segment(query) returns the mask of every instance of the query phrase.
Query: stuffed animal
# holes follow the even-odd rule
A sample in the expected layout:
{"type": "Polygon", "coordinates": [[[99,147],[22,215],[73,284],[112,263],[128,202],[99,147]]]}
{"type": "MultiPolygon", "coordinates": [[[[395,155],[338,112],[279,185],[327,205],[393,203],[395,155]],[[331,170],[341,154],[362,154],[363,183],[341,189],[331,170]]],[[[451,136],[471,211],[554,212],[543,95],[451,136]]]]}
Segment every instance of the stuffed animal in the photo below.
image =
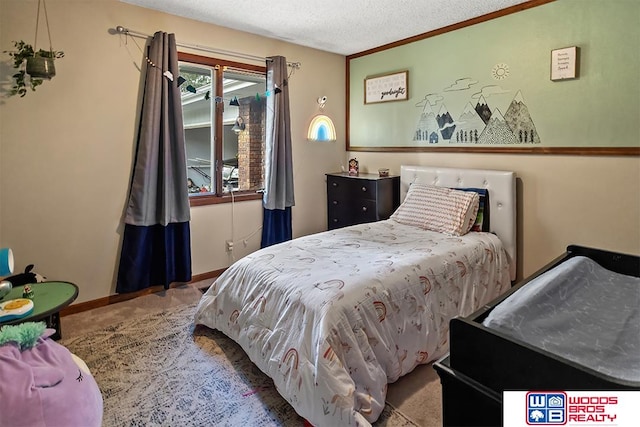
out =
{"type": "Polygon", "coordinates": [[[38,283],[46,281],[46,277],[31,271],[35,265],[31,264],[26,267],[24,272],[13,276],[7,277],[2,280],[8,281],[15,287],[27,284],[38,283]]]}
{"type": "Polygon", "coordinates": [[[26,322],[21,324],[3,326],[0,330],[0,397],[0,426],[25,427],[29,426],[50,427],[71,426],[98,427],[102,426],[103,401],[100,389],[85,363],[76,357],[65,347],[49,338],[56,331],[47,328],[43,322],[26,322]]]}

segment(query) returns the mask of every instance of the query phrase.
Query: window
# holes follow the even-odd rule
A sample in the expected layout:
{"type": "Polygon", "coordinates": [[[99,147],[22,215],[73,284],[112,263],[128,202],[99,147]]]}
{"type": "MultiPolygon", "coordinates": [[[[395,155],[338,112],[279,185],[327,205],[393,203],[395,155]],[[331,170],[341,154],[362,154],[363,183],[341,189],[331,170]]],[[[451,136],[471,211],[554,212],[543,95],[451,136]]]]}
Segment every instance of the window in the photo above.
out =
{"type": "Polygon", "coordinates": [[[217,203],[231,200],[231,191],[235,200],[262,198],[258,191],[263,189],[264,178],[265,124],[266,100],[266,68],[262,67],[184,53],[179,53],[180,87],[183,111],[187,165],[187,174],[191,205],[217,203]]]}

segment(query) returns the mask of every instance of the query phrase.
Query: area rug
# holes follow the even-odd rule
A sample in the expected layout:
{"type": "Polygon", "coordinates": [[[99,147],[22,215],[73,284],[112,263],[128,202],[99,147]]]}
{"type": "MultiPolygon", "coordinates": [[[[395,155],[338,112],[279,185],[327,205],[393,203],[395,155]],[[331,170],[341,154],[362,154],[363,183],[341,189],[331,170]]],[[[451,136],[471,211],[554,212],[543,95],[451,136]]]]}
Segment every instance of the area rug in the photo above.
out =
{"type": "MultiPolygon", "coordinates": [[[[222,333],[201,326],[193,327],[194,304],[173,307],[162,311],[131,319],[85,335],[59,341],[86,362],[100,387],[104,401],[103,426],[240,426],[245,427],[288,426],[303,426],[304,421],[277,392],[271,380],[256,367],[240,347],[222,333]]],[[[374,426],[413,427],[418,426],[388,404],[374,426]]]]}

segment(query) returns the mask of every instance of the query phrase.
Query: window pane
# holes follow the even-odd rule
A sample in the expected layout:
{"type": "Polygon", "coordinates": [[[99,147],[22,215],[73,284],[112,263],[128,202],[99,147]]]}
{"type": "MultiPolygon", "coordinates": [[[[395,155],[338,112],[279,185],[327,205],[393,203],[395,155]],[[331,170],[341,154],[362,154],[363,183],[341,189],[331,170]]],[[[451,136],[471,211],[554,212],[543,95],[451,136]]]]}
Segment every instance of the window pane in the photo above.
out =
{"type": "MultiPolygon", "coordinates": [[[[178,52],[180,75],[178,79],[182,100],[189,188],[190,196],[208,195],[221,196],[232,191],[252,193],[263,189],[264,175],[264,140],[266,97],[266,67],[239,63],[178,52]]],[[[218,202],[209,197],[203,197],[199,201],[218,202]]]]}
{"type": "Polygon", "coordinates": [[[223,119],[224,130],[223,135],[223,168],[222,175],[224,192],[233,191],[255,191],[263,188],[264,128],[266,100],[265,88],[266,84],[264,74],[228,68],[223,72],[223,86],[225,105],[223,119]]]}
{"type": "Polygon", "coordinates": [[[214,99],[212,85],[214,78],[212,67],[200,66],[192,64],[180,63],[180,76],[186,80],[180,85],[185,133],[188,184],[190,193],[207,193],[215,191],[214,180],[214,154],[213,147],[214,99]]]}

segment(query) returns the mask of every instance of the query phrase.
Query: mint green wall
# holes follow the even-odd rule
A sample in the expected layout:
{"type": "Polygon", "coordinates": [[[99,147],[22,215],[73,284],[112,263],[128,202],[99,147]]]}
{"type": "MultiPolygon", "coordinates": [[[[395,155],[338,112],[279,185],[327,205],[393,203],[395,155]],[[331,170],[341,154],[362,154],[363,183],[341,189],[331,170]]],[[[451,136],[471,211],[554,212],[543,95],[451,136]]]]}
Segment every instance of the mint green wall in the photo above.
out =
{"type": "Polygon", "coordinates": [[[437,115],[441,103],[445,104],[454,120],[459,118],[467,102],[477,100],[473,97],[483,86],[485,93],[493,92],[486,100],[492,109],[496,107],[504,114],[517,92],[521,92],[540,139],[539,147],[603,146],[638,147],[640,143],[640,0],[559,0],[553,2],[444,34],[358,58],[350,60],[350,146],[355,147],[415,147],[428,145],[423,141],[414,141],[413,137],[420,117],[425,96],[440,100],[432,108],[437,115]],[[409,101],[364,105],[364,79],[368,76],[405,69],[409,70],[409,101]],[[550,80],[550,50],[577,45],[580,49],[579,79],[554,82],[550,80]],[[477,82],[464,91],[444,91],[458,79],[465,78],[477,82]],[[506,64],[510,74],[499,81],[491,73],[497,64],[506,64]]]}

